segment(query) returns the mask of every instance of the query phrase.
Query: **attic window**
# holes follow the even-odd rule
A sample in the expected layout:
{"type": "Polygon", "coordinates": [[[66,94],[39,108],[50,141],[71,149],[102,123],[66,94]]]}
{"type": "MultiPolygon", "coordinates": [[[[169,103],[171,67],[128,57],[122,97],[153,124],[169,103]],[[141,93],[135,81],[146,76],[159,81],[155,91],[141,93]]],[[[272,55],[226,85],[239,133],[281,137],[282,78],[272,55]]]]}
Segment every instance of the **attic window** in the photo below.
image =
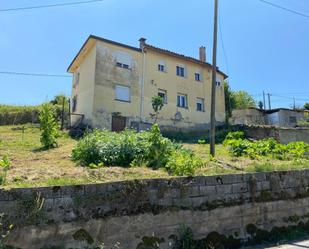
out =
{"type": "Polygon", "coordinates": [[[129,69],[129,65],[118,62],[116,62],[116,66],[119,67],[127,69],[129,69]]]}
{"type": "Polygon", "coordinates": [[[118,67],[122,68],[127,69],[131,68],[132,58],[132,56],[128,53],[120,51],[115,51],[113,54],[115,61],[115,65],[118,67]]]}

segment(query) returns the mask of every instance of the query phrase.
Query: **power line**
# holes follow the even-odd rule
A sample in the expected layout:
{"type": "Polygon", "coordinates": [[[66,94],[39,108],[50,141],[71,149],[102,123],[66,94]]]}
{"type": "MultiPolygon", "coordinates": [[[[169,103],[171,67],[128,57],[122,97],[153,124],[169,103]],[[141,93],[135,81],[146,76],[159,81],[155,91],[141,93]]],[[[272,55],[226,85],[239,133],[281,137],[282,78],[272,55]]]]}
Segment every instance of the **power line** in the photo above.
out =
{"type": "Polygon", "coordinates": [[[4,71],[0,71],[0,74],[9,75],[14,75],[27,76],[44,77],[50,77],[67,78],[71,78],[71,76],[69,75],[53,74],[37,73],[30,73],[20,72],[4,71]]]}
{"type": "Polygon", "coordinates": [[[0,12],[8,12],[13,11],[28,10],[34,9],[47,8],[55,7],[66,6],[76,5],[83,4],[87,4],[89,3],[100,2],[104,0],[89,0],[87,1],[82,1],[66,3],[53,4],[47,5],[40,5],[36,6],[20,7],[16,8],[0,9],[0,12]]]}
{"type": "Polygon", "coordinates": [[[226,66],[227,74],[228,76],[229,74],[229,70],[228,59],[225,47],[222,32],[223,34],[222,29],[222,24],[221,15],[220,8],[218,14],[219,20],[219,24],[220,40],[224,56],[226,66]]]}
{"type": "Polygon", "coordinates": [[[274,3],[264,0],[259,0],[259,1],[274,7],[284,10],[291,13],[296,14],[298,15],[309,19],[309,15],[307,14],[302,13],[298,11],[293,10],[288,8],[274,3]]]}
{"type": "Polygon", "coordinates": [[[289,99],[293,99],[303,101],[309,101],[309,99],[307,99],[297,98],[284,96],[272,94],[272,96],[282,98],[289,99]]]}

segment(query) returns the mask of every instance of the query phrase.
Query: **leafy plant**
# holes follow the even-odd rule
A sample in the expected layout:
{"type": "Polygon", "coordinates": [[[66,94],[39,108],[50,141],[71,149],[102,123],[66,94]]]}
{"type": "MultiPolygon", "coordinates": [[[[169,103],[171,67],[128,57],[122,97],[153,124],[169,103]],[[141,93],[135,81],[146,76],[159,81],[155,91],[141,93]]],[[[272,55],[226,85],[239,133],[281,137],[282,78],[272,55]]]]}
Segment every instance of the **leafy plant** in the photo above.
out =
{"type": "Polygon", "coordinates": [[[192,151],[185,149],[178,149],[180,150],[175,150],[172,152],[166,165],[166,168],[171,174],[181,176],[190,176],[194,175],[196,169],[201,167],[203,165],[202,160],[195,155],[192,151]]]}
{"type": "Polygon", "coordinates": [[[158,122],[157,121],[160,110],[163,108],[164,104],[164,99],[160,96],[156,96],[152,97],[152,107],[155,113],[153,114],[154,118],[154,123],[158,122]]]}
{"type": "Polygon", "coordinates": [[[55,111],[53,108],[51,104],[43,104],[40,110],[39,118],[40,124],[41,134],[41,138],[40,140],[44,148],[49,149],[58,145],[57,143],[57,139],[59,136],[59,129],[58,124],[55,117],[55,111]]]}
{"type": "Polygon", "coordinates": [[[9,170],[11,163],[8,157],[9,156],[3,156],[3,157],[0,161],[0,166],[1,170],[0,177],[0,185],[1,185],[5,184],[7,173],[8,169],[9,170]]]}
{"type": "Polygon", "coordinates": [[[149,146],[146,158],[148,163],[147,164],[148,166],[153,168],[154,169],[165,166],[169,159],[169,157],[173,149],[172,146],[172,142],[168,139],[163,137],[157,124],[154,124],[151,129],[150,131],[149,138],[149,146]]]}
{"type": "Polygon", "coordinates": [[[176,242],[174,246],[174,249],[196,249],[196,242],[194,239],[192,229],[188,227],[184,226],[182,226],[179,232],[180,235],[178,240],[176,242]]]}
{"type": "Polygon", "coordinates": [[[242,131],[237,131],[233,132],[229,132],[226,136],[224,142],[226,141],[227,142],[228,140],[237,139],[244,139],[245,137],[244,132],[242,131]]]}
{"type": "Polygon", "coordinates": [[[232,132],[234,133],[229,133],[223,143],[228,146],[229,150],[232,155],[237,157],[242,156],[248,156],[253,159],[260,157],[264,157],[271,156],[278,159],[289,159],[287,158],[296,159],[304,158],[309,151],[309,144],[302,142],[292,142],[286,145],[278,143],[275,139],[271,138],[259,140],[253,142],[243,138],[243,132],[232,132]]]}
{"type": "Polygon", "coordinates": [[[128,130],[118,133],[107,131],[100,131],[96,130],[93,132],[88,134],[82,139],[79,142],[72,152],[72,159],[79,162],[83,165],[93,168],[97,168],[105,165],[108,166],[120,166],[125,167],[142,166],[142,165],[150,167],[154,169],[162,168],[166,167],[171,174],[180,175],[191,175],[194,173],[194,169],[201,165],[201,160],[196,157],[193,152],[182,148],[179,144],[174,143],[168,139],[163,137],[157,124],[154,124],[149,132],[138,133],[134,131],[128,130]]]}

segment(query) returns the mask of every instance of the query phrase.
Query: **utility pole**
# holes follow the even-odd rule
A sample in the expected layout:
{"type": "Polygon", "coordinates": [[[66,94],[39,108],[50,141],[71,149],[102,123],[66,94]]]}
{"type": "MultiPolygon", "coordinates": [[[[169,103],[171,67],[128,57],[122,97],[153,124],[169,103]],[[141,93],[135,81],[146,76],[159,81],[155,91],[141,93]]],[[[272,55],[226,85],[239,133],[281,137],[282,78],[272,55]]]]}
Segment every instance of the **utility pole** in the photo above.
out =
{"type": "Polygon", "coordinates": [[[294,111],[296,108],[295,98],[293,98],[293,104],[294,102],[293,107],[294,111]]]}
{"type": "Polygon", "coordinates": [[[264,110],[266,110],[266,106],[265,97],[265,93],[263,89],[263,102],[264,110]]]}
{"type": "Polygon", "coordinates": [[[210,152],[211,156],[215,156],[215,122],[216,122],[215,118],[215,114],[216,94],[216,82],[217,62],[217,40],[218,10],[218,0],[214,0],[214,23],[213,44],[213,48],[212,69],[212,75],[211,96],[211,109],[210,130],[210,152]]]}
{"type": "Polygon", "coordinates": [[[269,110],[271,110],[271,103],[270,98],[271,94],[269,93],[267,93],[268,97],[268,102],[269,110]]]}

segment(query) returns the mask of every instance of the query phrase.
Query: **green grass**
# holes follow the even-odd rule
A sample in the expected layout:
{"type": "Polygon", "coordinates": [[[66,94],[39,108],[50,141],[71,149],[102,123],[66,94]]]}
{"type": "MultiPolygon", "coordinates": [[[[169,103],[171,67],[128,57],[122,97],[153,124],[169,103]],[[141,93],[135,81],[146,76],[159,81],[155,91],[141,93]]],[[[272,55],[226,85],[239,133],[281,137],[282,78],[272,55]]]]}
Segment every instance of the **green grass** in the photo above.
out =
{"type": "MultiPolygon", "coordinates": [[[[5,155],[8,155],[11,161],[11,167],[8,172],[5,188],[43,186],[82,184],[96,183],[137,179],[141,179],[171,177],[164,169],[154,170],[144,167],[125,168],[121,167],[103,167],[96,169],[90,169],[85,167],[81,167],[71,160],[71,151],[78,142],[71,138],[64,132],[59,139],[59,147],[51,150],[42,150],[40,142],[40,131],[38,126],[28,125],[20,126],[0,126],[0,158],[5,155]]],[[[197,175],[211,175],[233,173],[270,171],[275,170],[285,170],[309,168],[309,159],[284,161],[268,157],[264,157],[252,160],[246,157],[241,157],[235,158],[230,155],[226,147],[220,144],[216,145],[216,158],[210,157],[208,144],[190,144],[186,143],[184,146],[193,150],[203,160],[203,166],[194,173],[197,175]]]]}

